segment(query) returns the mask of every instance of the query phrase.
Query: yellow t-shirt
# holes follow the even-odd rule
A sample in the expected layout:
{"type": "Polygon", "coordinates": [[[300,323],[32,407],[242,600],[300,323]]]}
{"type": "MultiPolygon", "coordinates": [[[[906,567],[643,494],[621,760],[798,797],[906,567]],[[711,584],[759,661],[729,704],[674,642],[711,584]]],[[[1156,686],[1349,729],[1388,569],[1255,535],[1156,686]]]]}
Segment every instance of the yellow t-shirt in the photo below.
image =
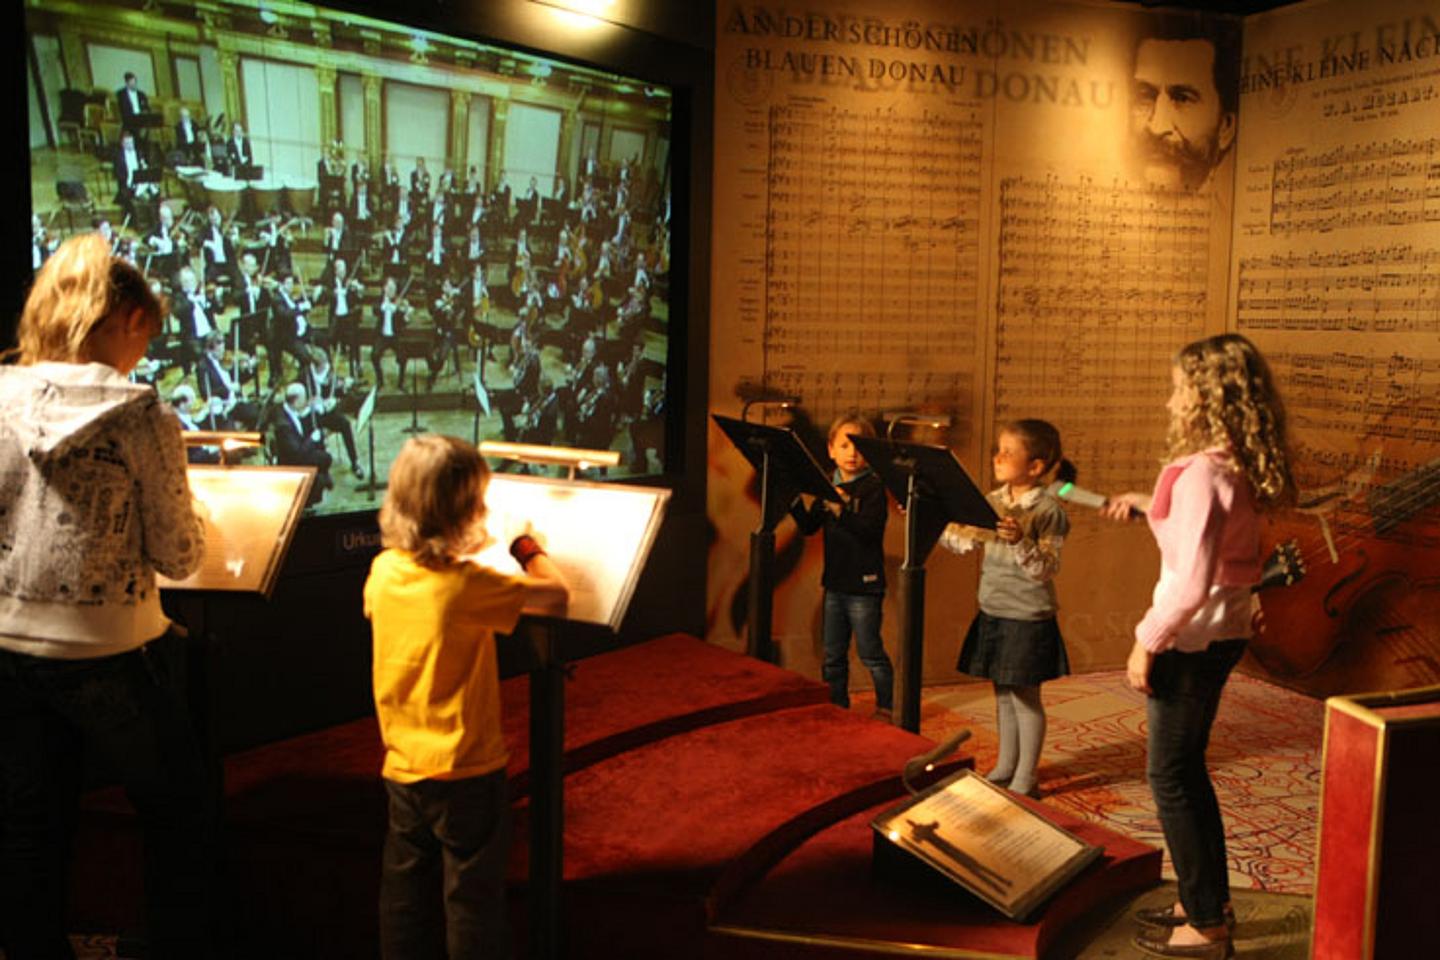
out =
{"type": "Polygon", "coordinates": [[[513,631],[521,611],[525,591],[518,579],[466,561],[437,571],[420,566],[407,551],[387,549],[375,558],[364,589],[365,612],[373,627],[373,684],[378,720],[386,752],[382,776],[395,782],[411,783],[426,779],[453,780],[483,775],[505,766],[508,758],[501,727],[495,633],[513,631]]]}

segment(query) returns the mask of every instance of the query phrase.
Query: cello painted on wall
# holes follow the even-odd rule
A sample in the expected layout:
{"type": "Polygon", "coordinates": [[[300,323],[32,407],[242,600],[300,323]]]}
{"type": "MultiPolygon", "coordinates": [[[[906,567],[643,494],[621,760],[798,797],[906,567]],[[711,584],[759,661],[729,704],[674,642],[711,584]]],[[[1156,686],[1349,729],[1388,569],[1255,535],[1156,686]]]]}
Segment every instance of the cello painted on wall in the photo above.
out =
{"type": "Polygon", "coordinates": [[[1440,682],[1440,434],[1413,404],[1392,410],[1346,448],[1303,447],[1296,459],[1300,472],[1317,474],[1302,480],[1302,507],[1270,518],[1267,530],[1274,541],[1293,541],[1305,575],[1292,586],[1258,594],[1260,607],[1247,661],[1281,684],[1315,696],[1409,688],[1440,682]]]}

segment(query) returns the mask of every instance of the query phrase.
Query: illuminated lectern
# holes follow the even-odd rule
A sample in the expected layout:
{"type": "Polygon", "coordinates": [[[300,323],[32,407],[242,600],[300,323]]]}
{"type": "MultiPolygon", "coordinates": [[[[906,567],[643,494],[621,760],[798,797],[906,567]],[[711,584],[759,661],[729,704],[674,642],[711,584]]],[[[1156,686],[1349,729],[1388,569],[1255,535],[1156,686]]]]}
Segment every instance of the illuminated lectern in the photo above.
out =
{"type": "MultiPolygon", "coordinates": [[[[490,568],[515,574],[521,571],[507,549],[514,537],[528,532],[537,538],[566,580],[571,595],[565,617],[525,617],[520,628],[534,645],[535,664],[530,671],[530,751],[531,793],[530,882],[533,901],[530,911],[532,957],[551,958],[560,956],[560,891],[563,872],[563,779],[564,686],[568,663],[596,638],[609,636],[619,629],[662,520],[670,491],[665,489],[495,473],[486,492],[488,544],[472,558],[490,568]]],[[[592,463],[597,452],[551,448],[526,448],[485,444],[482,453],[553,465],[592,463]]]]}

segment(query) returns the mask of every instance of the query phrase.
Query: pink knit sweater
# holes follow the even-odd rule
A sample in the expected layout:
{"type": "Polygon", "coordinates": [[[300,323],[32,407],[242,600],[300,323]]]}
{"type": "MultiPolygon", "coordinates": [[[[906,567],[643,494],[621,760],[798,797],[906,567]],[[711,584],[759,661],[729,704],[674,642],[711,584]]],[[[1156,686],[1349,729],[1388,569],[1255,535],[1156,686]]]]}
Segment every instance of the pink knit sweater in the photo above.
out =
{"type": "Polygon", "coordinates": [[[1240,474],[1232,472],[1229,454],[1218,448],[1180,458],[1161,469],[1147,519],[1161,551],[1161,571],[1149,609],[1135,629],[1136,639],[1153,653],[1173,649],[1190,652],[1202,650],[1213,640],[1246,637],[1251,634],[1251,586],[1259,581],[1259,520],[1249,482],[1240,474]]]}

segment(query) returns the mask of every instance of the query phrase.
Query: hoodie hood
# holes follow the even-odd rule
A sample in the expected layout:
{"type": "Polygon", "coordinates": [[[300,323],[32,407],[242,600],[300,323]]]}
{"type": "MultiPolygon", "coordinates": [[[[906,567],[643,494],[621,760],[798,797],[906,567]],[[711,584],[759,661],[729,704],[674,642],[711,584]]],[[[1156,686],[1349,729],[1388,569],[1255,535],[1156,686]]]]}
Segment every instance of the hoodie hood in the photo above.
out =
{"type": "Polygon", "coordinates": [[[82,364],[46,362],[30,365],[0,367],[0,406],[4,419],[0,429],[12,433],[31,461],[40,462],[61,456],[74,446],[85,442],[112,420],[156,401],[154,388],[132,383],[112,367],[99,363],[82,364]]]}

